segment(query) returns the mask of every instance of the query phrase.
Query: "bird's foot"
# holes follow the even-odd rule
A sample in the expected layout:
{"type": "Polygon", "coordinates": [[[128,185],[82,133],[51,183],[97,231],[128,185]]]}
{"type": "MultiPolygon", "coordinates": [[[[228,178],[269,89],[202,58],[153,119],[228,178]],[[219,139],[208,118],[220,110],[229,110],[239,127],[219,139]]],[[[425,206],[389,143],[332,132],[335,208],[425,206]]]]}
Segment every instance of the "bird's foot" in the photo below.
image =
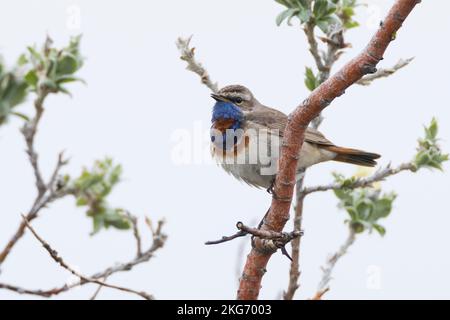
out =
{"type": "Polygon", "coordinates": [[[276,178],[273,178],[271,181],[270,185],[266,190],[269,194],[273,195],[275,191],[274,190],[275,186],[275,182],[276,178]]]}

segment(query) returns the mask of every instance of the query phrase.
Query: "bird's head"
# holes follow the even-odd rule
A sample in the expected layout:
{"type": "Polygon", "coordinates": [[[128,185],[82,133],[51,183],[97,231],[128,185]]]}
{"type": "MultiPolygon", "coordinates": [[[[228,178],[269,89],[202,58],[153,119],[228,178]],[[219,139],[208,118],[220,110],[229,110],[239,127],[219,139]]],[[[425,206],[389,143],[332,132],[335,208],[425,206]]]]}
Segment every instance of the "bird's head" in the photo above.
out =
{"type": "Polygon", "coordinates": [[[232,103],[244,111],[250,111],[253,107],[255,100],[253,95],[249,89],[243,86],[239,85],[231,85],[220,89],[217,93],[213,93],[211,96],[217,101],[232,103]]]}

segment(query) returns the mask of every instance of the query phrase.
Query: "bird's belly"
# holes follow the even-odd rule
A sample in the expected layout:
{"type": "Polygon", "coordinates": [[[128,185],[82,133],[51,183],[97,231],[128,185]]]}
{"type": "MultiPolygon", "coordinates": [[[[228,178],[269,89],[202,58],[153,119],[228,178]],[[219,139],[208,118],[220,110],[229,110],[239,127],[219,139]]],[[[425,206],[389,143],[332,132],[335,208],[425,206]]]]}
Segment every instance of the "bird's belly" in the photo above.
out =
{"type": "Polygon", "coordinates": [[[276,175],[261,174],[261,164],[231,164],[221,163],[222,168],[227,172],[232,175],[236,178],[252,186],[266,188],[266,189],[270,187],[272,182],[276,175]]]}
{"type": "Polygon", "coordinates": [[[272,136],[269,132],[261,130],[257,132],[250,130],[246,130],[241,138],[231,150],[224,150],[221,146],[211,142],[211,152],[214,159],[221,165],[224,170],[240,180],[254,186],[268,188],[276,175],[277,169],[279,150],[279,146],[280,140],[278,136],[272,136]]]}
{"type": "MultiPolygon", "coordinates": [[[[232,175],[236,178],[256,187],[269,188],[278,171],[278,162],[280,151],[281,140],[279,136],[261,135],[256,136],[250,133],[245,133],[243,139],[237,144],[233,150],[225,151],[213,143],[211,145],[211,151],[212,155],[225,171],[232,175]]],[[[297,168],[300,169],[306,168],[320,162],[331,160],[335,157],[335,153],[331,152],[305,141],[302,147],[297,168]]]]}

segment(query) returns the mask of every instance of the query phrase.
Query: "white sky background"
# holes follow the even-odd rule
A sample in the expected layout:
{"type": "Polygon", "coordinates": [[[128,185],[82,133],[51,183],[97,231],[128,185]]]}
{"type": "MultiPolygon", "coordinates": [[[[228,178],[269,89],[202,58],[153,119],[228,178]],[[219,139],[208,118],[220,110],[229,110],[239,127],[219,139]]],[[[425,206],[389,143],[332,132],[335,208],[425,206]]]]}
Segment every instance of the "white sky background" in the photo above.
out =
{"type": "MultiPolygon", "coordinates": [[[[177,37],[193,35],[198,57],[221,85],[240,83],[249,87],[260,101],[288,113],[308,94],[303,82],[304,67],[313,65],[303,33],[297,27],[275,26],[275,17],[283,8],[272,0],[182,1],[67,1],[57,0],[27,1],[3,1],[0,13],[0,52],[11,65],[28,44],[42,43],[48,31],[58,45],[66,44],[71,34],[83,33],[82,52],[87,59],[79,75],[89,83],[70,85],[74,99],[62,95],[49,97],[37,140],[43,172],[49,174],[60,150],[65,149],[72,161],[67,169],[73,176],[96,159],[109,155],[124,166],[124,180],[110,197],[111,204],[127,208],[136,215],[167,219],[168,243],[155,258],[132,271],[112,276],[110,282],[150,292],[158,298],[234,298],[237,286],[236,259],[240,241],[213,247],[204,247],[203,242],[234,232],[236,221],[253,222],[264,214],[271,200],[267,193],[241,184],[214,165],[204,163],[179,166],[172,162],[173,133],[181,128],[193,132],[196,123],[207,131],[213,102],[197,77],[185,70],[174,43],[177,37]],[[80,27],[69,20],[72,5],[81,10],[80,27]]],[[[352,87],[326,110],[322,132],[336,144],[382,153],[381,164],[406,162],[414,155],[417,138],[422,135],[422,125],[435,116],[439,118],[443,149],[450,151],[450,122],[447,55],[450,1],[423,1],[413,12],[386,53],[379,67],[390,67],[401,58],[416,57],[412,64],[390,78],[377,81],[370,87],[352,87]]],[[[447,246],[450,241],[448,199],[450,174],[423,170],[417,174],[403,173],[382,184],[386,191],[395,190],[399,195],[391,216],[382,222],[388,231],[385,237],[364,234],[337,265],[327,298],[389,299],[398,298],[450,298],[450,256],[447,246]]],[[[66,199],[41,212],[41,217],[34,222],[37,231],[55,247],[65,259],[85,274],[96,272],[116,262],[129,260],[136,253],[132,233],[109,230],[90,238],[91,225],[82,208],[75,208],[73,199],[66,199]]],[[[305,206],[301,260],[302,276],[298,299],[313,296],[321,274],[320,269],[329,253],[336,250],[346,237],[345,212],[336,209],[337,200],[331,193],[308,196],[305,206]]],[[[33,175],[24,151],[24,142],[18,130],[21,121],[14,120],[0,128],[0,243],[2,248],[19,223],[21,213],[27,211],[35,196],[33,175]]],[[[69,279],[69,274],[54,263],[33,237],[27,234],[2,267],[0,281],[38,289],[59,286],[69,279]]],[[[349,32],[346,39],[354,45],[339,61],[338,68],[363,48],[393,1],[366,1],[370,7],[359,9],[358,20],[363,26],[349,32]]],[[[262,298],[278,298],[287,285],[289,261],[277,253],[271,260],[263,281],[262,298]]],[[[346,164],[327,163],[308,171],[307,185],[330,182],[332,170],[352,175],[354,168],[346,164]]],[[[96,288],[87,285],[57,298],[89,298],[96,288]]],[[[104,288],[99,298],[135,299],[132,295],[104,288]]],[[[0,299],[28,298],[0,290],[0,299]]],[[[19,110],[30,113],[32,109],[29,102],[19,110]]],[[[200,146],[207,146],[207,141],[196,140],[200,146]]]]}

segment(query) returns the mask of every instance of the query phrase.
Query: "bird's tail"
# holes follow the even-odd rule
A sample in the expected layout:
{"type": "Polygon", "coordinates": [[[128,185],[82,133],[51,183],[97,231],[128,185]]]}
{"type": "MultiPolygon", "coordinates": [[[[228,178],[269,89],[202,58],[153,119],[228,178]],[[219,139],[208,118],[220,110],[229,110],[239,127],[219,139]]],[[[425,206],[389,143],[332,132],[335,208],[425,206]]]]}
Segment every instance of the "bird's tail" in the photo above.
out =
{"type": "Polygon", "coordinates": [[[327,150],[334,152],[338,155],[333,159],[335,161],[348,163],[363,166],[369,167],[373,167],[378,163],[374,160],[381,157],[379,154],[367,152],[360,150],[335,146],[327,147],[327,150]]]}

